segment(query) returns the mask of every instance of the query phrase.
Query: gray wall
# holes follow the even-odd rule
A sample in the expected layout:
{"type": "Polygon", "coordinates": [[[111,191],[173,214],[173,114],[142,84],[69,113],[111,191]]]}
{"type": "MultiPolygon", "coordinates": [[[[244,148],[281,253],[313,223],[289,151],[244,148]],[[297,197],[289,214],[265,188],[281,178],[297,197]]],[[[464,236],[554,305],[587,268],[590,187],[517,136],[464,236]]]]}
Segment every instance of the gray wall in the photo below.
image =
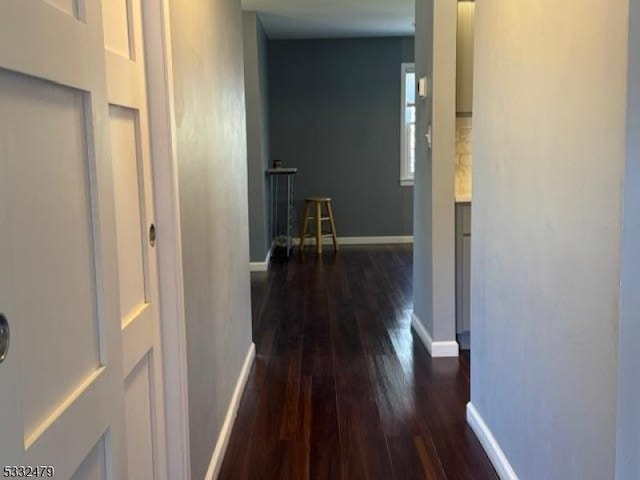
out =
{"type": "Polygon", "coordinates": [[[418,0],[416,4],[416,67],[419,76],[427,75],[433,93],[426,99],[418,99],[416,174],[414,206],[414,279],[413,290],[414,314],[423,324],[434,341],[455,341],[455,142],[456,39],[457,3],[448,1],[418,0]],[[429,150],[425,137],[429,124],[432,124],[433,147],[429,150]]]}
{"type": "Polygon", "coordinates": [[[640,479],[640,349],[637,344],[640,337],[640,323],[639,319],[640,305],[640,196],[640,0],[630,0],[631,16],[629,48],[627,150],[625,181],[622,264],[620,336],[620,360],[619,393],[617,471],[616,479],[621,480],[640,479]]]}
{"type": "Polygon", "coordinates": [[[300,198],[313,195],[332,196],[338,236],[400,236],[412,234],[412,187],[400,187],[400,148],[401,62],[413,62],[413,38],[378,38],[373,39],[317,40],[281,40],[269,42],[269,72],[271,151],[272,158],[282,159],[285,165],[299,167],[296,183],[298,218],[301,214],[300,198]]]}
{"type": "Polygon", "coordinates": [[[170,6],[174,68],[175,106],[185,289],[192,474],[194,479],[204,478],[237,380],[251,341],[248,229],[246,139],[241,16],[240,2],[233,0],[171,0],[170,6]]]}
{"type": "Polygon", "coordinates": [[[269,166],[269,125],[267,37],[256,12],[244,12],[243,17],[246,116],[247,128],[247,146],[250,242],[250,259],[254,262],[263,262],[270,247],[271,240],[269,229],[269,194],[266,181],[265,171],[269,166]]]}
{"type": "Polygon", "coordinates": [[[609,480],[614,476],[616,431],[622,180],[625,156],[628,7],[626,1],[594,0],[584,9],[575,2],[540,0],[536,2],[477,2],[475,61],[472,280],[471,399],[521,480],[609,480]]]}
{"type": "MultiPolygon", "coordinates": [[[[425,100],[417,98],[416,159],[414,189],[414,241],[413,264],[413,302],[414,314],[422,321],[429,332],[433,333],[432,307],[433,301],[432,264],[432,224],[431,220],[432,190],[431,151],[422,140],[425,136],[428,126],[432,121],[432,96],[425,100]]],[[[416,75],[419,78],[423,76],[433,79],[433,0],[416,0],[416,37],[415,41],[416,75]]]]}

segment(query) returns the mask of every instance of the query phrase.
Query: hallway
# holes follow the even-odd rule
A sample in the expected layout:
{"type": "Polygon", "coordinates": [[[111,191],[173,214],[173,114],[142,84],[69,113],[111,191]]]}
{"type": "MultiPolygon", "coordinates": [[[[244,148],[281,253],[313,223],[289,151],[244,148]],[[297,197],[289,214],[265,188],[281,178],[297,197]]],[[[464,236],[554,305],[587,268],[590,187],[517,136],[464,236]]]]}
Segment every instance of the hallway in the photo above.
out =
{"type": "Polygon", "coordinates": [[[346,247],[336,256],[327,253],[320,261],[312,254],[302,257],[296,256],[288,263],[273,262],[269,274],[252,274],[253,326],[257,355],[240,407],[220,475],[220,479],[393,479],[497,479],[489,460],[465,420],[465,406],[469,399],[469,358],[432,360],[411,328],[411,306],[412,246],[394,246],[346,247]]]}

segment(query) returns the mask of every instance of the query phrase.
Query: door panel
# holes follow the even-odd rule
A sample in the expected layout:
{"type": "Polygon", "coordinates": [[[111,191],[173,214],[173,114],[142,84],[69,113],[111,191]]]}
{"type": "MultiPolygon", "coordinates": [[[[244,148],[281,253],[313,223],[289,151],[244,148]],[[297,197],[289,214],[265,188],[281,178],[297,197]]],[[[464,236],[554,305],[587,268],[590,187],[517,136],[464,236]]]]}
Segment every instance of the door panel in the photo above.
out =
{"type": "Polygon", "coordinates": [[[74,474],[71,480],[107,480],[106,468],[105,439],[101,438],[74,474]]]}
{"type": "Polygon", "coordinates": [[[124,377],[127,378],[134,368],[149,351],[153,349],[152,335],[155,329],[154,322],[154,313],[150,304],[146,304],[136,312],[129,316],[128,320],[123,327],[123,353],[124,377]]]}
{"type": "Polygon", "coordinates": [[[56,478],[99,479],[166,478],[163,406],[156,259],[147,234],[153,215],[142,21],[139,1],[91,0],[1,0],[0,5],[0,225],[0,312],[9,319],[12,331],[10,352],[0,368],[0,465],[53,465],[56,478]]]}
{"type": "Polygon", "coordinates": [[[107,80],[109,101],[112,105],[116,105],[130,108],[134,110],[138,110],[140,106],[140,99],[143,98],[145,85],[141,81],[141,75],[137,64],[130,60],[117,54],[107,50],[106,55],[107,69],[109,73],[107,80]]]}
{"type": "Polygon", "coordinates": [[[0,73],[0,101],[3,111],[0,121],[0,131],[8,131],[14,125],[23,126],[1,142],[9,152],[29,152],[29,158],[20,162],[10,161],[12,155],[3,156],[0,175],[6,183],[1,195],[5,206],[21,205],[21,209],[8,209],[3,229],[14,257],[5,271],[13,278],[15,293],[15,308],[6,314],[18,319],[43,317],[41,322],[21,322],[13,327],[17,345],[21,347],[19,354],[23,368],[22,392],[26,438],[53,412],[58,404],[100,366],[93,232],[83,97],[83,93],[43,81],[4,71],[0,73]],[[68,348],[69,331],[80,340],[72,349],[68,348]],[[58,281],[62,273],[66,281],[58,281]]]}
{"type": "Polygon", "coordinates": [[[3,0],[0,4],[0,218],[3,233],[0,237],[0,308],[11,324],[11,347],[0,369],[0,465],[52,465],[57,478],[70,478],[92,455],[92,447],[101,441],[110,454],[102,457],[103,470],[112,479],[126,478],[124,390],[122,383],[122,344],[118,313],[119,307],[113,188],[109,147],[107,96],[101,11],[99,0],[83,0],[81,5],[62,0],[3,0]],[[114,441],[106,447],[101,439],[107,436],[114,441]]]}
{"type": "Polygon", "coordinates": [[[153,413],[151,398],[153,397],[152,378],[150,367],[149,357],[145,356],[129,376],[126,382],[125,395],[128,456],[129,460],[128,469],[130,480],[142,480],[154,478],[154,474],[153,413]]]}
{"type": "Polygon", "coordinates": [[[166,478],[166,457],[164,435],[164,412],[160,332],[157,302],[158,296],[157,262],[149,231],[154,219],[145,63],[142,14],[140,0],[118,0],[104,4],[105,49],[111,133],[111,148],[114,164],[119,265],[120,271],[121,315],[124,377],[129,460],[128,471],[130,479],[166,478]]]}
{"type": "Polygon", "coordinates": [[[135,58],[134,53],[131,24],[130,19],[132,15],[131,8],[131,4],[129,0],[107,0],[103,2],[105,42],[105,47],[123,57],[131,59],[135,58]]]}
{"type": "Polygon", "coordinates": [[[78,5],[76,0],[44,0],[48,3],[56,7],[71,16],[76,18],[80,18],[79,16],[78,5]]]}
{"type": "MultiPolygon", "coordinates": [[[[89,377],[62,402],[58,404],[56,409],[21,445],[24,449],[23,464],[30,465],[51,465],[55,466],[57,476],[67,479],[88,454],[88,448],[110,428],[109,418],[104,412],[103,404],[110,394],[110,387],[105,368],[102,368],[89,377]]],[[[123,436],[121,441],[125,441],[123,436]]]]}
{"type": "Polygon", "coordinates": [[[48,3],[37,0],[1,0],[0,5],[0,67],[91,92],[94,86],[91,72],[98,73],[88,68],[87,56],[94,48],[91,37],[92,30],[98,27],[95,22],[99,19],[96,12],[97,0],[84,0],[87,21],[82,21],[48,3]]]}
{"type": "Polygon", "coordinates": [[[114,176],[114,189],[116,204],[116,217],[118,244],[118,257],[120,288],[121,317],[123,325],[127,323],[130,317],[146,304],[145,281],[145,253],[146,233],[141,213],[144,209],[144,200],[141,196],[141,185],[145,185],[141,178],[143,170],[139,162],[139,138],[135,111],[120,107],[110,106],[110,128],[114,176]]]}

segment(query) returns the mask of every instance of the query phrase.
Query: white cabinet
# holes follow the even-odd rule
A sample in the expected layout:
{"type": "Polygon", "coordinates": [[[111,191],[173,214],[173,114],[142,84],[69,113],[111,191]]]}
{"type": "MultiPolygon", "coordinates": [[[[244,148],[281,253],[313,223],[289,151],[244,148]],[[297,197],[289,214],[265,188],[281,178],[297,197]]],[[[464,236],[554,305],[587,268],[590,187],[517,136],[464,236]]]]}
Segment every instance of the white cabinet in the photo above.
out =
{"type": "Polygon", "coordinates": [[[460,335],[468,335],[471,327],[470,322],[470,289],[471,273],[470,269],[471,265],[471,203],[456,203],[456,319],[457,333],[460,335]]]}
{"type": "Polygon", "coordinates": [[[475,2],[469,1],[459,1],[458,6],[457,47],[456,82],[456,109],[457,113],[471,113],[473,105],[473,78],[474,56],[474,28],[475,2]]]}
{"type": "Polygon", "coordinates": [[[460,331],[462,333],[470,331],[470,287],[471,275],[470,271],[471,261],[471,234],[464,234],[462,237],[461,262],[461,308],[460,331]]]}

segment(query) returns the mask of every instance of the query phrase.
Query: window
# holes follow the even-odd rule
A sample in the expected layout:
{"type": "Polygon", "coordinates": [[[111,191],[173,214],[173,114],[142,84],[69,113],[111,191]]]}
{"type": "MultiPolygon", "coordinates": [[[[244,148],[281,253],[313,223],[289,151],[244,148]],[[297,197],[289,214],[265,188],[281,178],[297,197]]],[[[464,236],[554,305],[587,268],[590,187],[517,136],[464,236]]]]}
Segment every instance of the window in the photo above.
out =
{"type": "Polygon", "coordinates": [[[400,180],[401,185],[406,186],[413,186],[415,165],[416,125],[416,84],[415,65],[412,63],[403,63],[401,69],[402,90],[401,121],[401,157],[400,180]]]}

